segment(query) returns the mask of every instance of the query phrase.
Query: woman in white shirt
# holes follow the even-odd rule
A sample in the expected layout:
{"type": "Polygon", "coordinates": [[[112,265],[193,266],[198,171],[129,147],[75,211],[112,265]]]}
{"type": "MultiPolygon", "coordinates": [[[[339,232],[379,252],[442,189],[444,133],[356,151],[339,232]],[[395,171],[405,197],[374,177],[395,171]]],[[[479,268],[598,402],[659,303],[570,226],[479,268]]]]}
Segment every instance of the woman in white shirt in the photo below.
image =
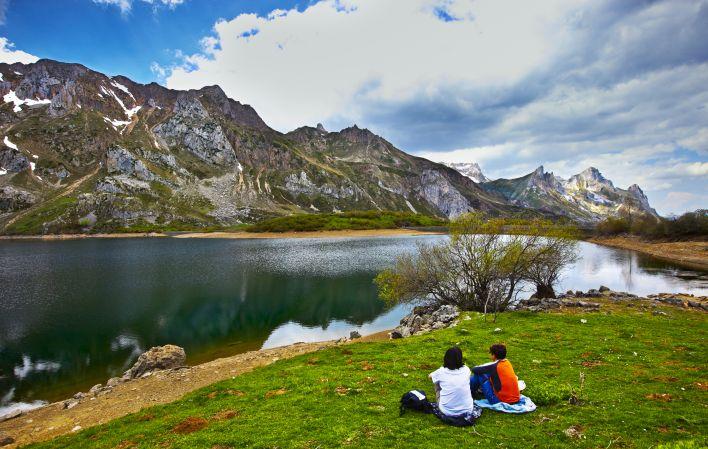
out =
{"type": "Polygon", "coordinates": [[[481,415],[481,408],[475,407],[470,388],[470,382],[471,370],[463,363],[462,350],[458,347],[452,347],[446,351],[443,366],[429,375],[435,387],[437,402],[437,408],[440,414],[436,413],[439,418],[453,425],[471,425],[481,415]],[[457,418],[458,424],[446,418],[457,418]]]}

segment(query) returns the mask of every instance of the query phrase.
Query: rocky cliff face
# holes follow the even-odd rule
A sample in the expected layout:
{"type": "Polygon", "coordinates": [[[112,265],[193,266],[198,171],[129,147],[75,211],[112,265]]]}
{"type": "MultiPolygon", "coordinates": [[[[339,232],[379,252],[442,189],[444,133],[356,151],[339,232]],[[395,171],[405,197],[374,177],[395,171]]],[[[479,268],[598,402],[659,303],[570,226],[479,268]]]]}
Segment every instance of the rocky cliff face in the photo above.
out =
{"type": "Polygon", "coordinates": [[[80,65],[41,60],[33,64],[0,64],[0,208],[0,231],[7,233],[82,232],[92,230],[144,229],[148,227],[189,228],[211,225],[227,225],[296,212],[361,210],[368,209],[408,210],[448,217],[476,209],[495,215],[517,213],[520,209],[499,194],[480,188],[476,183],[451,168],[407,154],[368,130],[355,126],[331,133],[321,127],[303,127],[284,135],[269,128],[252,108],[227,97],[217,85],[189,91],[172,91],[154,83],[143,85],[121,76],[111,78],[80,65]]]}

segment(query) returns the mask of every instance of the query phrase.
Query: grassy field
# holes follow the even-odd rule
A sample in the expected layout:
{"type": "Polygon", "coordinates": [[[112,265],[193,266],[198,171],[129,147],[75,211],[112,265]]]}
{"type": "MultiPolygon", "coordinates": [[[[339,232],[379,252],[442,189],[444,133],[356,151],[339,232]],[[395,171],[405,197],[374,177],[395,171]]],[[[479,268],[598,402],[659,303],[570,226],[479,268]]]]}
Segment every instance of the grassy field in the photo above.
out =
{"type": "Polygon", "coordinates": [[[276,363],[241,376],[200,389],[171,404],[150,408],[110,423],[31,447],[36,448],[259,448],[414,447],[437,448],[480,447],[509,448],[606,448],[707,447],[708,392],[706,334],[707,314],[664,307],[669,316],[654,316],[648,308],[603,305],[604,312],[588,314],[538,314],[519,312],[501,314],[495,324],[473,313],[456,327],[406,339],[344,345],[276,363]],[[439,366],[445,349],[454,344],[461,345],[469,365],[487,361],[486,349],[492,342],[505,342],[518,375],[528,383],[525,393],[539,404],[537,412],[515,417],[485,410],[475,429],[447,427],[434,417],[411,412],[398,417],[398,398],[409,389],[418,388],[433,393],[427,374],[439,366]],[[571,394],[579,395],[581,403],[573,406],[567,401],[571,394]],[[579,389],[580,372],[585,374],[584,389],[579,389]]]}
{"type": "Polygon", "coordinates": [[[248,232],[273,232],[306,231],[357,230],[370,229],[392,229],[404,227],[433,227],[446,225],[446,221],[429,216],[407,212],[385,211],[354,211],[352,212],[317,214],[299,214],[274,218],[262,221],[247,228],[248,232]]]}

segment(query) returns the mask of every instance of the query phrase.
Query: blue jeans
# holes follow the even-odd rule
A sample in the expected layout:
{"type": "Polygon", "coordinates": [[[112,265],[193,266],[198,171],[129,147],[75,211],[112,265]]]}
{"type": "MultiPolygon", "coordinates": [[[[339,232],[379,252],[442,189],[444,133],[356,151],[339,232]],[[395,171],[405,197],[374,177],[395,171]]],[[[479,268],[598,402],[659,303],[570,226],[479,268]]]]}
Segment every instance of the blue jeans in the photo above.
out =
{"type": "Polygon", "coordinates": [[[495,404],[501,402],[497,397],[493,389],[489,375],[485,374],[479,375],[475,374],[470,377],[470,388],[473,394],[478,390],[482,390],[481,391],[487,401],[491,404],[495,404]]]}

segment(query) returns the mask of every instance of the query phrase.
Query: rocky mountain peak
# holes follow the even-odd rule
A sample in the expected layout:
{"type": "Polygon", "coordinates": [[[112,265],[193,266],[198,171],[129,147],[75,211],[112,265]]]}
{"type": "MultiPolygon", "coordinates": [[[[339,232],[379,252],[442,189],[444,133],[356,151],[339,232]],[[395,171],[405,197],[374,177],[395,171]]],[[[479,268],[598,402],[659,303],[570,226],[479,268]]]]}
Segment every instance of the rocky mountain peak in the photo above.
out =
{"type": "Polygon", "coordinates": [[[463,175],[471,179],[477,183],[487,182],[491,180],[485,176],[482,171],[481,167],[477,163],[473,162],[469,162],[465,163],[445,163],[448,167],[455,169],[463,175]]]}
{"type": "Polygon", "coordinates": [[[321,132],[326,133],[327,131],[322,124],[323,123],[319,123],[316,125],[316,129],[321,132]]]}
{"type": "Polygon", "coordinates": [[[381,138],[366,128],[359,128],[355,123],[353,126],[343,129],[338,133],[347,140],[353,143],[366,143],[381,138]]]}

